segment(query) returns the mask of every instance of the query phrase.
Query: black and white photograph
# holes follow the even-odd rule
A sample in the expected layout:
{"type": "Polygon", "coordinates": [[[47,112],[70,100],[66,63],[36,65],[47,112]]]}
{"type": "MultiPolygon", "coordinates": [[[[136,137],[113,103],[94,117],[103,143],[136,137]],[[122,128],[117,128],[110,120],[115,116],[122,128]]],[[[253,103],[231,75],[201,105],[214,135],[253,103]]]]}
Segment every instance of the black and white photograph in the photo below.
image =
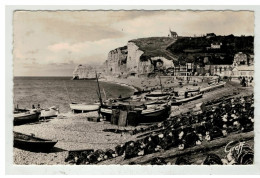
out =
{"type": "Polygon", "coordinates": [[[12,50],[13,72],[12,109],[13,165],[157,165],[161,166],[168,165],[254,165],[254,101],[255,71],[254,67],[255,13],[250,10],[104,10],[35,10],[17,9],[12,14],[13,35],[12,50]]]}

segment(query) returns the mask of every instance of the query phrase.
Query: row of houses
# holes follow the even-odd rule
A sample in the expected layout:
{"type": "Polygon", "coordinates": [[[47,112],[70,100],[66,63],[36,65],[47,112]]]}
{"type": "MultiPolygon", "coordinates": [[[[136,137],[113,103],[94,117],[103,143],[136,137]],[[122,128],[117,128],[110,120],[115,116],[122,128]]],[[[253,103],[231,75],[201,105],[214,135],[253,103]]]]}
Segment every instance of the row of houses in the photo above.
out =
{"type": "Polygon", "coordinates": [[[206,75],[211,76],[215,75],[219,76],[238,77],[242,76],[253,77],[254,75],[254,66],[252,65],[240,65],[236,66],[230,65],[205,65],[204,67],[200,67],[198,64],[197,66],[192,63],[188,63],[185,65],[178,65],[167,69],[167,74],[173,76],[185,76],[202,75],[206,75]]]}
{"type": "Polygon", "coordinates": [[[207,64],[203,66],[197,65],[193,63],[187,63],[184,65],[173,65],[169,67],[169,65],[165,66],[161,63],[160,65],[162,69],[166,70],[167,75],[178,76],[182,76],[203,75],[209,75],[228,76],[237,77],[242,76],[253,77],[254,75],[254,67],[253,60],[254,56],[252,55],[248,56],[242,52],[238,52],[234,57],[233,64],[229,65],[225,64],[207,64]]]}
{"type": "Polygon", "coordinates": [[[216,75],[220,76],[224,76],[241,77],[253,77],[254,75],[254,66],[252,65],[241,65],[233,66],[223,67],[220,65],[221,66],[216,66],[215,65],[213,74],[216,75]]]}

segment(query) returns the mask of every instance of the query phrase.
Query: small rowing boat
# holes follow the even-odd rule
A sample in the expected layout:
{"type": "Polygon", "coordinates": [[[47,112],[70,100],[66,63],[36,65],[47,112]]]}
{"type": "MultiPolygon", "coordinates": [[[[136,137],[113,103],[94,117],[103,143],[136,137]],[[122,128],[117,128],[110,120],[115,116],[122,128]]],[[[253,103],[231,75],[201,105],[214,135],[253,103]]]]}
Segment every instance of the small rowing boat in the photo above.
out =
{"type": "Polygon", "coordinates": [[[13,132],[14,140],[13,144],[14,147],[26,150],[33,151],[50,151],[58,141],[56,141],[40,138],[33,136],[28,135],[16,132],[13,132]]]}
{"type": "Polygon", "coordinates": [[[95,104],[89,105],[91,104],[77,103],[72,103],[71,102],[70,107],[73,113],[81,113],[88,112],[97,111],[99,108],[100,107],[99,104],[95,104]]]}
{"type": "Polygon", "coordinates": [[[147,99],[154,100],[165,100],[170,96],[168,95],[164,96],[146,96],[147,99]]]}
{"type": "Polygon", "coordinates": [[[201,89],[200,91],[203,92],[207,92],[211,90],[213,90],[217,88],[224,87],[226,83],[224,82],[220,82],[222,83],[211,85],[209,86],[201,89]]]}
{"type": "Polygon", "coordinates": [[[13,124],[16,125],[20,125],[28,123],[36,122],[40,120],[39,119],[40,112],[36,112],[32,111],[34,112],[29,111],[25,111],[25,112],[14,113],[14,117],[13,124]]]}
{"type": "Polygon", "coordinates": [[[145,95],[146,98],[152,100],[163,100],[167,99],[170,95],[170,93],[158,91],[153,91],[155,92],[152,92],[148,94],[145,95]]]}
{"type": "Polygon", "coordinates": [[[41,112],[40,118],[41,116],[41,118],[45,118],[56,117],[59,113],[59,109],[57,107],[53,106],[47,109],[42,109],[41,112]]]}
{"type": "Polygon", "coordinates": [[[202,94],[197,94],[197,95],[186,98],[181,99],[175,98],[172,99],[172,105],[179,105],[183,103],[191,101],[202,97],[204,95],[202,94]]]}

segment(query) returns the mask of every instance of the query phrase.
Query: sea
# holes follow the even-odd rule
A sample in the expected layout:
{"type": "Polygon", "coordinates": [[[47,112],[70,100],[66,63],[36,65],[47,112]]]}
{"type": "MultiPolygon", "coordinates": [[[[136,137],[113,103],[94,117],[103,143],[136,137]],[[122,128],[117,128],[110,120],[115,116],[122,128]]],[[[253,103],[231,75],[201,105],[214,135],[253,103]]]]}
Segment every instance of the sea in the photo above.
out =
{"type": "MultiPolygon", "coordinates": [[[[69,105],[71,102],[92,104],[99,101],[97,93],[98,89],[96,80],[71,80],[71,77],[14,77],[13,96],[13,102],[15,107],[22,108],[32,108],[32,105],[37,106],[40,104],[41,108],[48,108],[52,106],[56,106],[59,107],[60,113],[66,113],[71,111],[69,105]]],[[[130,96],[134,93],[134,89],[130,87],[126,86],[122,86],[118,84],[100,81],[99,84],[100,84],[101,94],[102,98],[116,98],[120,96],[125,97],[130,96]]]]}

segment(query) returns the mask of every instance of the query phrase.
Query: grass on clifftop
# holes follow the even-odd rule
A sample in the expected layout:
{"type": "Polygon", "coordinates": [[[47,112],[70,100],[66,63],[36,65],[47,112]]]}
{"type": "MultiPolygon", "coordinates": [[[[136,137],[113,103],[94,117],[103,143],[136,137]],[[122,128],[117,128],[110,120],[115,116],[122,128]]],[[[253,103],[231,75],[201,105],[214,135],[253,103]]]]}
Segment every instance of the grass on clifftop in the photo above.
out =
{"type": "Polygon", "coordinates": [[[140,50],[144,52],[145,53],[141,56],[141,60],[143,61],[147,61],[149,58],[159,56],[169,58],[167,59],[172,59],[172,55],[171,57],[166,50],[167,47],[171,44],[175,42],[175,39],[168,37],[151,37],[147,38],[142,38],[131,40],[128,42],[133,42],[138,46],[140,50]]]}

